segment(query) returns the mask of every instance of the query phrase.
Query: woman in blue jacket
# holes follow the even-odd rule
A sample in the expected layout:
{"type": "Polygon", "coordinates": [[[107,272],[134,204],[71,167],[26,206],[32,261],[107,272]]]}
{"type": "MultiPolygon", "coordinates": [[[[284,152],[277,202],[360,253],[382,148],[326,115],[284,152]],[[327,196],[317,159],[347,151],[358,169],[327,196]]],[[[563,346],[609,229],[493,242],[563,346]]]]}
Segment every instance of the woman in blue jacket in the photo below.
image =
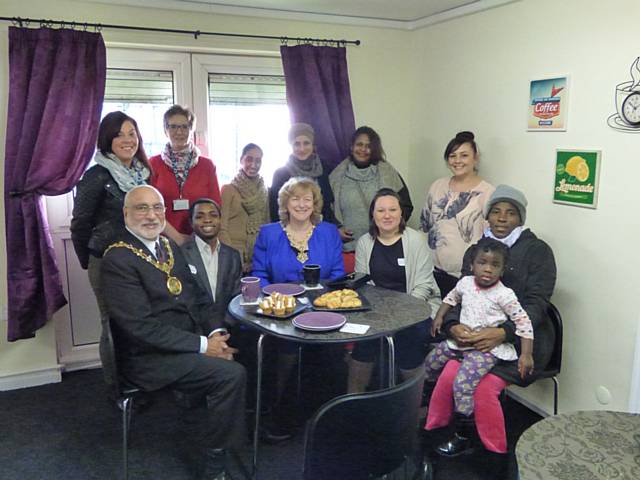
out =
{"type": "MultiPolygon", "coordinates": [[[[263,225],[256,240],[253,255],[253,275],[260,278],[263,287],[271,283],[302,283],[303,279],[302,268],[308,264],[316,264],[320,266],[320,281],[335,280],[344,275],[344,267],[342,255],[342,243],[337,227],[333,224],[322,221],[323,198],[319,186],[313,179],[306,177],[293,177],[283,185],[278,194],[278,211],[280,222],[263,225]]],[[[282,441],[291,437],[288,424],[291,419],[287,416],[287,411],[281,408],[285,386],[296,362],[296,344],[292,342],[278,341],[278,351],[276,397],[272,421],[262,433],[265,440],[273,442],[282,441]]]]}
{"type": "Polygon", "coordinates": [[[263,286],[273,283],[299,283],[303,281],[302,268],[308,264],[317,264],[321,267],[320,277],[321,281],[337,279],[345,274],[341,252],[342,244],[338,230],[335,225],[322,221],[323,198],[315,181],[307,177],[293,177],[284,184],[278,195],[278,211],[281,222],[262,225],[254,247],[253,262],[253,275],[259,277],[263,286]]]}

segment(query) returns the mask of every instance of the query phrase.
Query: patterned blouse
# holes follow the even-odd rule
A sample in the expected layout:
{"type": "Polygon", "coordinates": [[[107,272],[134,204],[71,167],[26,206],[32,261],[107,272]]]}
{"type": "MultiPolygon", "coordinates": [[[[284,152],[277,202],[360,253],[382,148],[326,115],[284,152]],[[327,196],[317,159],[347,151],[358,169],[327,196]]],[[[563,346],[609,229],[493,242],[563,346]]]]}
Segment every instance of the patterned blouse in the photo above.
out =
{"type": "Polygon", "coordinates": [[[421,230],[428,234],[428,243],[433,253],[435,267],[440,269],[453,276],[459,278],[461,273],[462,260],[466,250],[481,238],[486,223],[483,214],[483,207],[495,189],[492,185],[483,180],[471,190],[466,192],[452,192],[449,187],[450,177],[437,179],[431,186],[428,192],[425,206],[421,213],[421,230]]]}

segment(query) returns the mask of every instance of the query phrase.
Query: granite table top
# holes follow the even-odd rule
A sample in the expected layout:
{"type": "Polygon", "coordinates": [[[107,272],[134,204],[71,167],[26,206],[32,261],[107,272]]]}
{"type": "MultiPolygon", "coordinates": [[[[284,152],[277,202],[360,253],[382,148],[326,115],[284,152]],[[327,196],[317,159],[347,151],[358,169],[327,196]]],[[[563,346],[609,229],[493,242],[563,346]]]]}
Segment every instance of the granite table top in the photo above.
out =
{"type": "Polygon", "coordinates": [[[640,479],[640,415],[613,411],[578,411],[548,417],[532,426],[521,435],[516,447],[517,461],[521,480],[597,480],[602,479],[613,480],[640,479]]]}
{"type": "MultiPolygon", "coordinates": [[[[404,293],[368,285],[364,285],[356,290],[370,302],[372,308],[368,311],[350,312],[339,312],[347,317],[347,322],[352,323],[370,325],[368,331],[364,334],[343,333],[336,330],[327,332],[311,332],[298,329],[292,325],[292,318],[286,319],[277,319],[261,316],[256,313],[257,306],[244,306],[240,304],[241,296],[235,297],[230,303],[228,308],[230,315],[242,323],[274,336],[306,343],[337,343],[378,338],[390,335],[395,332],[413,325],[429,318],[429,306],[425,301],[404,293]]],[[[324,289],[317,291],[309,291],[301,296],[308,298],[310,303],[319,295],[328,291],[324,289]]]]}

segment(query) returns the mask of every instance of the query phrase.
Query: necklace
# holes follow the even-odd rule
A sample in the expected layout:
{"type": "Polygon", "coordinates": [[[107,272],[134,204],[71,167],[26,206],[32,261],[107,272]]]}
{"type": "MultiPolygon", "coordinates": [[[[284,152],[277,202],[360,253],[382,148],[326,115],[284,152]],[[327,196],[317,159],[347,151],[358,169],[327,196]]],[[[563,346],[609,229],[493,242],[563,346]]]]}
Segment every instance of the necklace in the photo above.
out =
{"type": "Polygon", "coordinates": [[[168,255],[168,258],[166,262],[161,263],[151,256],[146,253],[141,249],[137,248],[132,245],[122,241],[117,242],[112,244],[105,250],[104,255],[113,248],[127,248],[139,257],[143,259],[167,275],[166,285],[168,290],[172,295],[177,296],[182,292],[182,283],[177,277],[170,275],[174,265],[174,258],[172,250],[168,240],[163,237],[159,237],[168,255]]]}
{"type": "Polygon", "coordinates": [[[293,233],[289,230],[287,226],[283,226],[283,228],[291,246],[293,248],[298,252],[296,257],[299,262],[303,264],[309,259],[308,252],[308,242],[316,226],[312,224],[311,226],[305,234],[303,240],[296,240],[293,235],[293,233]]]}

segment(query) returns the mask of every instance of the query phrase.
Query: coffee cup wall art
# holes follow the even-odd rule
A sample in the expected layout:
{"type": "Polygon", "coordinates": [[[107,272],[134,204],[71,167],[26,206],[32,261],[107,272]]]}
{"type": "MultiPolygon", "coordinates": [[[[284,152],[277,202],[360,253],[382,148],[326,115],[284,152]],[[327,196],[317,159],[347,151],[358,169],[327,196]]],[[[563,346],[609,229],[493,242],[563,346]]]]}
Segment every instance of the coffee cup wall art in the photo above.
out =
{"type": "Polygon", "coordinates": [[[640,57],[637,57],[632,63],[630,69],[630,79],[628,78],[623,82],[616,85],[615,90],[615,100],[616,112],[608,117],[607,124],[612,128],[618,131],[626,133],[640,133],[640,57]]]}

